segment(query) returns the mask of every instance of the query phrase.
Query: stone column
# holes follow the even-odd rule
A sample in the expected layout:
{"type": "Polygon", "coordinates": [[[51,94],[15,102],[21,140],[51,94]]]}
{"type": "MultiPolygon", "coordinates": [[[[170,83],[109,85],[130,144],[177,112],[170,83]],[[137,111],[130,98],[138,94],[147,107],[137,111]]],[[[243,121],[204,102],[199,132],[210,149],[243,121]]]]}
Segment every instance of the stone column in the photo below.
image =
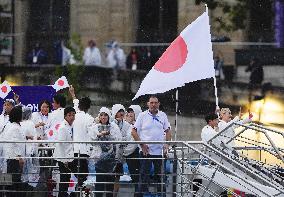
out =
{"type": "Polygon", "coordinates": [[[83,0],[85,1],[77,0],[71,0],[70,21],[70,33],[77,33],[81,35],[83,44],[85,46],[87,45],[87,41],[94,38],[97,43],[99,48],[103,48],[105,43],[111,39],[115,39],[119,42],[135,42],[136,34],[138,10],[137,5],[139,0],[83,0]]]}
{"type": "Polygon", "coordinates": [[[28,21],[29,15],[29,1],[19,1],[17,0],[13,2],[15,2],[14,13],[14,24],[15,28],[14,45],[14,63],[18,65],[22,65],[25,63],[26,47],[26,34],[28,21]]]}

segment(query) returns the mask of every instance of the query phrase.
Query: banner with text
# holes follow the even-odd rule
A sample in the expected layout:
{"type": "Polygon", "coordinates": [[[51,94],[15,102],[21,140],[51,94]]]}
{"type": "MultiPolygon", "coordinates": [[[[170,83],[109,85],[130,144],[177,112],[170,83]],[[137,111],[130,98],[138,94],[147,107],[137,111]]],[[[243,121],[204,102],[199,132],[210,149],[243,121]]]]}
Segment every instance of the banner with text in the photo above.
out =
{"type": "Polygon", "coordinates": [[[43,100],[47,100],[51,102],[53,97],[56,93],[54,88],[51,86],[11,86],[12,90],[9,94],[5,99],[1,99],[0,97],[0,110],[2,114],[4,100],[7,99],[13,99],[13,92],[19,95],[20,99],[20,102],[24,105],[31,108],[33,112],[38,111],[40,110],[38,104],[43,100]]]}

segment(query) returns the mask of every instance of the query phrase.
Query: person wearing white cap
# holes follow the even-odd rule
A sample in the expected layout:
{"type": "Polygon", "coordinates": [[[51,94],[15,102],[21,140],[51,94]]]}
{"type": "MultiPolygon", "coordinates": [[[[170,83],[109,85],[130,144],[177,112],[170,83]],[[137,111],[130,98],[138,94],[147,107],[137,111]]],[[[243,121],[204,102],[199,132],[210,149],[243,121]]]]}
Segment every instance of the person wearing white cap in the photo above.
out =
{"type": "Polygon", "coordinates": [[[142,110],[140,106],[138,105],[132,105],[128,107],[127,112],[125,118],[126,121],[131,124],[134,125],[135,122],[138,117],[139,114],[142,113],[142,110]]]}
{"type": "MultiPolygon", "coordinates": [[[[122,141],[127,141],[131,139],[131,130],[132,128],[130,124],[124,120],[125,113],[125,109],[123,105],[119,104],[115,104],[112,108],[112,114],[113,122],[118,125],[119,128],[122,136],[122,141]]],[[[115,173],[119,174],[123,174],[123,153],[126,146],[126,144],[120,144],[117,148],[117,155],[116,155],[118,162],[116,166],[116,170],[115,173]]],[[[116,177],[116,183],[114,186],[114,196],[117,196],[117,194],[119,190],[119,184],[118,184],[120,176],[118,174],[116,177]]]]}
{"type": "MultiPolygon", "coordinates": [[[[39,160],[36,158],[28,158],[24,159],[26,160],[23,171],[24,173],[22,180],[30,185],[36,188],[37,182],[39,179],[39,171],[40,169],[36,166],[39,166],[39,160]]],[[[22,106],[22,110],[23,120],[20,124],[23,132],[26,138],[26,140],[37,140],[37,134],[34,122],[31,119],[32,115],[32,111],[31,108],[22,106]]],[[[28,157],[37,157],[38,150],[37,148],[38,144],[34,144],[28,143],[29,144],[25,144],[25,155],[28,157]]]]}
{"type": "MultiPolygon", "coordinates": [[[[114,169],[116,165],[116,145],[108,143],[101,143],[93,146],[93,154],[91,154],[90,158],[98,159],[95,165],[96,169],[96,173],[100,173],[96,175],[96,186],[95,184],[96,197],[102,197],[105,192],[107,197],[113,197],[115,175],[109,175],[110,173],[114,173],[114,169]]],[[[120,131],[118,127],[114,122],[110,122],[111,114],[110,110],[106,107],[102,107],[99,112],[99,123],[95,125],[93,130],[89,134],[92,140],[99,141],[120,141],[122,138],[120,131]]]]}
{"type": "MultiPolygon", "coordinates": [[[[128,164],[128,169],[132,179],[132,183],[135,184],[135,195],[133,196],[136,196],[136,192],[138,192],[139,172],[140,167],[139,158],[139,149],[138,144],[128,144],[125,148],[123,154],[126,158],[127,166],[128,164]]],[[[138,105],[131,105],[127,110],[125,120],[131,124],[132,127],[132,129],[139,114],[142,113],[142,110],[140,106],[138,105]]],[[[131,134],[131,138],[126,141],[135,141],[132,135],[131,134]]]]}

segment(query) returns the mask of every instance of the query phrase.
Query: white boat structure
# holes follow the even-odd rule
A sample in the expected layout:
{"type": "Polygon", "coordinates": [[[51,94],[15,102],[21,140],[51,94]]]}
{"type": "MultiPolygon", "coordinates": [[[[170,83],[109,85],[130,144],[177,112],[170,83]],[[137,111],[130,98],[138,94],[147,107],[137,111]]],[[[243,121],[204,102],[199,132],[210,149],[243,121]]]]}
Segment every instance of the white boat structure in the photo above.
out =
{"type": "Polygon", "coordinates": [[[245,125],[237,123],[233,123],[215,136],[206,144],[199,142],[186,142],[175,149],[177,158],[177,181],[176,196],[227,196],[276,196],[284,196],[284,158],[284,150],[272,139],[276,137],[284,146],[284,133],[256,124],[252,123],[245,125]],[[237,146],[233,148],[237,151],[233,154],[214,146],[211,142],[214,138],[221,136],[224,131],[233,126],[238,126],[239,128],[235,135],[232,139],[228,139],[227,144],[233,140],[238,144],[243,146],[237,146]],[[260,140],[250,137],[246,134],[252,134],[261,136],[260,140]],[[257,159],[255,155],[260,155],[257,159]],[[265,160],[261,156],[266,158],[265,160]]]}

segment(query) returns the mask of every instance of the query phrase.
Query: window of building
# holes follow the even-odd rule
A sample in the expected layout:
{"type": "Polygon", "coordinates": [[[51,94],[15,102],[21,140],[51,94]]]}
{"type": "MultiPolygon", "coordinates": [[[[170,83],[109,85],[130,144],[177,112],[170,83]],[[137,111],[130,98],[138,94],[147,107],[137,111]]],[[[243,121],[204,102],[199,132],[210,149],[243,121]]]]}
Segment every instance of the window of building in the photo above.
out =
{"type": "Polygon", "coordinates": [[[30,14],[28,26],[27,41],[27,53],[31,52],[33,48],[36,44],[40,44],[41,47],[47,52],[48,58],[49,63],[53,63],[53,58],[54,60],[53,53],[55,44],[63,40],[68,40],[69,36],[70,16],[70,0],[47,0],[41,1],[35,0],[31,0],[29,5],[30,9],[30,14]]]}
{"type": "Polygon", "coordinates": [[[12,1],[10,0],[0,0],[0,45],[0,56],[12,56],[13,52],[12,48],[13,42],[13,24],[12,1]]]}

